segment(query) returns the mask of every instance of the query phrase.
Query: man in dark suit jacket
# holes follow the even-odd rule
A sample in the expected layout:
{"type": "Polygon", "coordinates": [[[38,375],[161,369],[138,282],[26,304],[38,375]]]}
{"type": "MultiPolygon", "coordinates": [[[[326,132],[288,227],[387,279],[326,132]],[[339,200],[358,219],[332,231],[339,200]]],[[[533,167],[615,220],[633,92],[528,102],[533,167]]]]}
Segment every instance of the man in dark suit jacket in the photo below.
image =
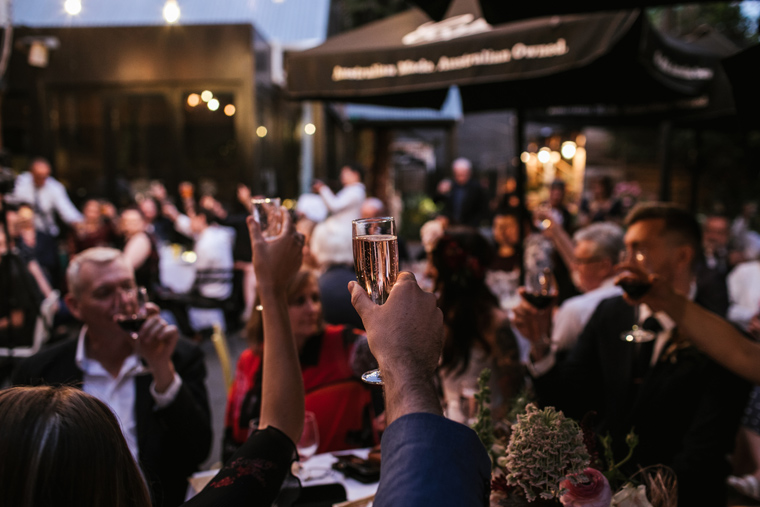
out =
{"type": "Polygon", "coordinates": [[[444,202],[443,213],[449,220],[452,225],[465,225],[475,227],[480,226],[483,219],[487,218],[488,195],[478,181],[472,177],[472,169],[471,162],[465,158],[458,158],[452,163],[453,184],[444,186],[442,191],[444,202]]]}
{"type": "MultiPolygon", "coordinates": [[[[748,384],[718,365],[691,346],[687,336],[679,336],[677,327],[679,316],[658,312],[653,315],[657,322],[647,319],[645,327],[651,326],[656,339],[645,343],[629,343],[620,338],[635,322],[635,313],[626,296],[605,300],[598,307],[567,358],[550,369],[544,374],[538,376],[538,361],[550,359],[543,345],[537,342],[531,350],[537,392],[542,403],[555,406],[574,418],[581,418],[589,411],[597,411],[597,432],[612,435],[616,459],[620,460],[626,453],[625,435],[633,429],[640,439],[627,472],[635,472],[637,466],[662,464],[673,468],[678,478],[679,506],[725,505],[725,479],[730,469],[725,456],[731,452],[738,423],[748,392],[748,384]]],[[[629,260],[636,257],[637,252],[645,252],[645,268],[683,295],[694,294],[693,265],[701,244],[699,226],[690,214],[671,205],[653,203],[635,208],[629,216],[625,244],[629,260]]],[[[652,310],[642,304],[639,321],[652,310]]]]}
{"type": "Polygon", "coordinates": [[[51,384],[76,384],[111,407],[119,420],[127,442],[147,481],[155,506],[175,506],[182,503],[187,484],[186,479],[207,456],[211,442],[210,411],[204,382],[206,374],[202,351],[188,341],[180,341],[176,327],[167,325],[160,317],[158,308],[150,303],[146,305],[147,318],[138,331],[131,333],[116,325],[116,315],[138,314],[134,271],[120,251],[108,248],[93,248],[83,252],[73,259],[67,271],[67,281],[71,292],[65,298],[73,315],[84,323],[76,337],[57,344],[24,361],[14,375],[14,384],[30,385],[51,384]]]}

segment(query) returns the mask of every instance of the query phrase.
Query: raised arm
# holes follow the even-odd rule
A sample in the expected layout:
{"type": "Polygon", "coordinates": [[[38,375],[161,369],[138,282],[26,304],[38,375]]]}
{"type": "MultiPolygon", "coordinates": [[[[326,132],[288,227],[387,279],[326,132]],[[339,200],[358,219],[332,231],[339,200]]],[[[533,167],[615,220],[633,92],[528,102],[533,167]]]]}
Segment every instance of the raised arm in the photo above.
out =
{"type": "Polygon", "coordinates": [[[441,405],[432,381],[443,344],[443,315],[437,307],[435,296],[420,290],[412,273],[400,273],[386,303],[381,306],[375,305],[356,281],[349,284],[353,303],[365,324],[371,349],[378,361],[384,381],[388,427],[383,436],[383,457],[381,467],[381,478],[374,504],[378,507],[403,505],[409,507],[433,505],[469,506],[488,505],[490,462],[484,447],[470,428],[442,417],[441,405]]]}
{"type": "Polygon", "coordinates": [[[382,306],[375,305],[357,282],[350,282],[349,286],[352,296],[352,302],[365,325],[371,351],[377,360],[381,371],[385,389],[387,421],[389,425],[396,419],[410,413],[423,412],[442,415],[442,408],[432,380],[438,364],[443,342],[443,316],[437,305],[435,296],[420,289],[412,273],[402,272],[391,291],[388,301],[382,306]]]}
{"type": "Polygon", "coordinates": [[[751,341],[729,322],[675,292],[656,275],[648,275],[653,286],[641,300],[656,311],[661,310],[668,314],[676,323],[682,335],[718,363],[742,377],[756,384],[760,383],[760,343],[751,341]]]}
{"type": "Polygon", "coordinates": [[[295,443],[301,436],[304,418],[304,391],[297,349],[293,336],[289,319],[286,291],[287,284],[300,267],[304,237],[296,231],[288,212],[283,208],[282,213],[284,217],[283,232],[275,238],[266,240],[262,235],[259,224],[249,216],[247,220],[253,249],[253,264],[257,279],[263,314],[263,332],[265,344],[263,348],[262,404],[259,425],[261,429],[272,426],[282,431],[295,443]]]}

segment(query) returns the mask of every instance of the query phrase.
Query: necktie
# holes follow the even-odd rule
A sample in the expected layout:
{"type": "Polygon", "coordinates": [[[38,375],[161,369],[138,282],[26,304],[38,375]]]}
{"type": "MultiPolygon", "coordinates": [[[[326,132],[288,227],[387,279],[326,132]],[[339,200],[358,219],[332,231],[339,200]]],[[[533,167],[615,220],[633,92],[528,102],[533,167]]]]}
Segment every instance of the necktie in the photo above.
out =
{"type": "Polygon", "coordinates": [[[662,326],[654,316],[649,316],[641,325],[642,329],[655,333],[655,339],[637,344],[637,349],[633,365],[633,380],[636,385],[641,384],[649,368],[653,352],[657,334],[663,330],[662,326]]]}

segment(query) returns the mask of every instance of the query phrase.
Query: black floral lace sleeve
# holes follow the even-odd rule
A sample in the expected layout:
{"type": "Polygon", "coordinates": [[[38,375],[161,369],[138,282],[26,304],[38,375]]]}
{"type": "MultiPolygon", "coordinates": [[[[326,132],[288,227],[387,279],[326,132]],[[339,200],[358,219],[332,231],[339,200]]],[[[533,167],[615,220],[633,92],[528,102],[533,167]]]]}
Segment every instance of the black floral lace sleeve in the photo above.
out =
{"type": "Polygon", "coordinates": [[[277,498],[279,506],[288,505],[297,497],[300,487],[299,481],[291,473],[292,462],[297,458],[297,452],[294,444],[285,434],[273,427],[253,432],[246,442],[232,457],[229,461],[199,494],[183,505],[187,507],[220,506],[230,507],[243,506],[259,507],[270,506],[277,498]]]}

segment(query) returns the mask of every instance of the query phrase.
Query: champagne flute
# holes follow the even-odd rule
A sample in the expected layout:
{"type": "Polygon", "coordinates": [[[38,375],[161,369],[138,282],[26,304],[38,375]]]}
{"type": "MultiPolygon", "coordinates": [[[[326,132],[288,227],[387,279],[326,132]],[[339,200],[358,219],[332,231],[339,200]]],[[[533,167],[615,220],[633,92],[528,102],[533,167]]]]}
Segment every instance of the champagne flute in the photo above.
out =
{"type": "Polygon", "coordinates": [[[116,314],[114,317],[115,322],[124,330],[128,332],[133,339],[137,339],[138,332],[147,319],[147,312],[146,305],[148,301],[147,291],[145,287],[138,287],[126,290],[125,297],[121,303],[120,313],[116,314]]]}
{"type": "MultiPolygon", "coordinates": [[[[625,292],[630,298],[637,301],[649,291],[652,285],[649,281],[635,276],[631,271],[623,271],[617,283],[625,292]]],[[[620,337],[623,341],[634,343],[641,343],[650,341],[656,339],[656,333],[645,329],[639,324],[639,304],[634,304],[634,324],[631,329],[623,332],[620,337]]],[[[650,272],[646,262],[646,253],[642,250],[637,249],[630,252],[625,252],[621,253],[621,263],[635,265],[647,273],[650,272]]]]}
{"type": "Polygon", "coordinates": [[[272,198],[251,198],[251,205],[253,218],[260,224],[262,233],[265,238],[275,237],[280,234],[282,227],[281,199],[277,197],[272,198]]]}
{"type": "MultiPolygon", "coordinates": [[[[398,243],[395,222],[393,217],[379,217],[373,218],[352,220],[352,228],[353,248],[355,269],[358,281],[375,304],[381,305],[385,302],[396,280],[399,268],[398,255],[398,243]]],[[[383,385],[380,371],[376,369],[366,372],[361,376],[366,383],[383,385]]]]}

